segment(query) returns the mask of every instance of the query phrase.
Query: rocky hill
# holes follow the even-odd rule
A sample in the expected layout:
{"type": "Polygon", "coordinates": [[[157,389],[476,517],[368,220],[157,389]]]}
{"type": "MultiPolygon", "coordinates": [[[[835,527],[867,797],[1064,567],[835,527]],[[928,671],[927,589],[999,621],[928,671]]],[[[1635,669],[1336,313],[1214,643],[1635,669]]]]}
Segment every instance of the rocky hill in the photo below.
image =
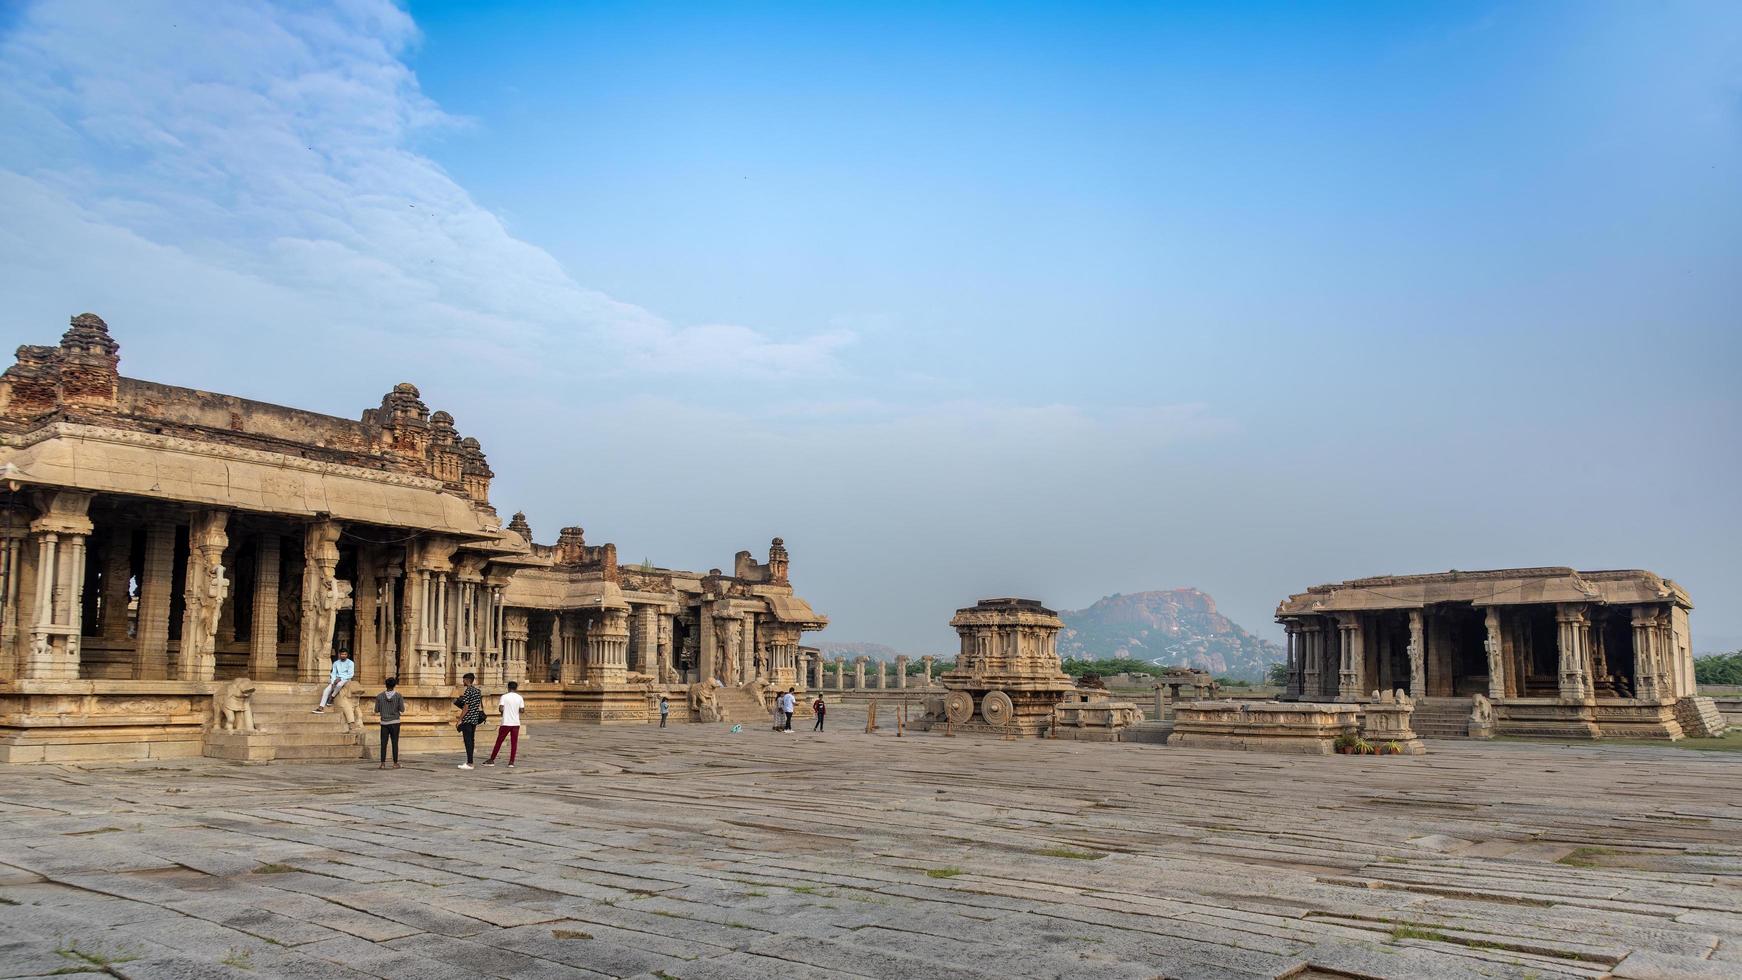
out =
{"type": "Polygon", "coordinates": [[[1061,657],[1093,660],[1127,658],[1147,661],[1160,666],[1184,665],[1239,679],[1261,680],[1270,665],[1285,660],[1285,651],[1275,643],[1254,636],[1218,612],[1213,598],[1194,588],[1107,596],[1086,609],[1059,612],[1065,626],[1057,643],[1061,657]]]}

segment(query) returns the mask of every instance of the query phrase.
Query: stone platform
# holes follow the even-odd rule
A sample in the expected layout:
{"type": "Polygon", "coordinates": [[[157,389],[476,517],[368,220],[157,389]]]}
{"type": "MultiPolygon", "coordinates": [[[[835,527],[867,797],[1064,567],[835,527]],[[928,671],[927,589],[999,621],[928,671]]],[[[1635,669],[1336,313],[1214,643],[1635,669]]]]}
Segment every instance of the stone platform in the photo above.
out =
{"type": "Polygon", "coordinates": [[[249,768],[198,758],[166,763],[17,767],[0,786],[0,976],[40,976],[82,969],[124,978],[644,978],[767,980],[771,977],[976,978],[1568,977],[1730,977],[1742,970],[1742,757],[1671,748],[1453,741],[1420,758],[1279,756],[1133,745],[862,734],[863,716],[839,706],[823,736],[690,724],[669,729],[533,724],[518,769],[454,770],[452,758],[421,757],[386,773],[363,761],[249,768]]]}
{"type": "Polygon", "coordinates": [[[1199,701],[1175,707],[1174,727],[1167,744],[1173,747],[1232,749],[1248,751],[1327,755],[1334,754],[1333,742],[1339,735],[1356,733],[1362,706],[1350,704],[1218,701],[1199,701]]]}

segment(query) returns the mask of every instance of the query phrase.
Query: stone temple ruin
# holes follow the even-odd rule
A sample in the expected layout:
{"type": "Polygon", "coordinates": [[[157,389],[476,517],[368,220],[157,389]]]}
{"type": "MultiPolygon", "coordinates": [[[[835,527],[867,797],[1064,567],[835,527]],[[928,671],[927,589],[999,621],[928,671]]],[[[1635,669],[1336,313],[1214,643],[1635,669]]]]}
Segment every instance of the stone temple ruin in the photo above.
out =
{"type": "Polygon", "coordinates": [[[741,551],[729,573],[619,565],[613,544],[590,545],[579,527],[563,528],[554,545],[537,545],[523,515],[503,526],[488,496],[493,473],[477,438],[462,437],[449,413],[429,410],[414,385],[399,384],[354,420],[120,376],[118,345],[100,317],[78,315],[58,346],[23,346],[0,380],[0,762],[199,756],[220,729],[237,758],[358,757],[360,739],[342,715],[310,716],[304,689],[325,677],[336,649],[354,653],[358,689],[372,693],[396,674],[409,704],[403,728],[408,751],[422,738],[451,738],[451,687],[469,670],[494,690],[515,679],[541,716],[599,723],[644,723],[665,692],[681,722],[692,685],[707,686],[719,716],[761,717],[769,685],[805,687],[822,663],[799,639],[828,622],[792,590],[787,549],[776,537],[764,563],[741,551]],[[233,721],[243,708],[278,744],[231,746],[260,740],[233,721]],[[254,682],[245,690],[224,683],[237,677],[254,682]]]}
{"type": "Polygon", "coordinates": [[[1570,737],[1676,738],[1720,734],[1725,726],[1711,698],[1696,697],[1688,616],[1692,606],[1685,589],[1648,571],[1584,571],[1553,567],[1376,577],[1318,586],[1283,600],[1275,615],[1288,632],[1287,700],[1362,702],[1371,690],[1404,689],[1417,703],[1417,725],[1428,735],[1465,735],[1484,728],[1495,734],[1570,737]]]}

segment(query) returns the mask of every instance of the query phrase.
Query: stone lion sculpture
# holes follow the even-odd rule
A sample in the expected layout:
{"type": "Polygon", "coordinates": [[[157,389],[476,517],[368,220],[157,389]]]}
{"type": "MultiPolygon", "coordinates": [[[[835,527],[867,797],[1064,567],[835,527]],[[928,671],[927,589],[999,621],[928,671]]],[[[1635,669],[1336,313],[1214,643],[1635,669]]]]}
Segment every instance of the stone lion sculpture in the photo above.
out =
{"type": "Polygon", "coordinates": [[[704,722],[717,722],[722,720],[716,693],[712,682],[699,682],[689,685],[688,692],[689,710],[698,720],[704,722]]]}
{"type": "Polygon", "coordinates": [[[257,687],[250,678],[240,677],[227,682],[217,693],[218,727],[220,731],[249,732],[258,731],[253,719],[251,701],[257,687]]]}

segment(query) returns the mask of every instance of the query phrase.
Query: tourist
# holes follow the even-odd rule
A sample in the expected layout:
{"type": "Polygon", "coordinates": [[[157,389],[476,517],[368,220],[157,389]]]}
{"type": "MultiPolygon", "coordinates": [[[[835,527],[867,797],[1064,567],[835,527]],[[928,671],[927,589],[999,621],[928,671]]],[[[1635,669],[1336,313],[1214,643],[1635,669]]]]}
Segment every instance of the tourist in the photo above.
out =
{"type": "Polygon", "coordinates": [[[324,713],[326,707],[337,696],[339,692],[355,675],[355,664],[351,661],[348,650],[340,649],[330,671],[329,683],[324,690],[319,703],[312,713],[324,713]]]}
{"type": "Polygon", "coordinates": [[[659,727],[663,729],[667,727],[667,720],[669,713],[669,701],[665,695],[661,695],[659,702],[659,727]]]}
{"type": "Polygon", "coordinates": [[[789,691],[780,696],[779,701],[780,709],[783,715],[783,731],[789,734],[792,730],[792,721],[796,706],[795,688],[789,688],[789,691]]]}
{"type": "Polygon", "coordinates": [[[462,694],[452,702],[459,710],[456,727],[462,737],[466,754],[466,761],[457,767],[463,770],[473,770],[476,727],[485,720],[485,714],[482,709],[482,693],[474,684],[475,674],[468,672],[463,676],[464,686],[462,694]]]}
{"type": "Polygon", "coordinates": [[[388,748],[391,742],[392,754],[392,768],[401,768],[398,758],[400,739],[400,722],[404,707],[403,697],[396,691],[397,677],[389,677],[384,682],[385,690],[378,694],[374,702],[374,711],[379,716],[380,734],[379,756],[381,769],[387,768],[388,748]]]}
{"type": "Polygon", "coordinates": [[[505,736],[509,739],[511,753],[506,768],[514,768],[517,754],[518,738],[520,731],[520,715],[524,707],[524,699],[517,691],[518,681],[508,681],[507,691],[499,700],[500,719],[495,742],[491,755],[485,763],[486,766],[493,766],[505,736]]]}
{"type": "Polygon", "coordinates": [[[560,660],[553,657],[548,667],[547,675],[547,680],[552,683],[561,682],[561,664],[560,660]]]}
{"type": "Polygon", "coordinates": [[[820,732],[824,731],[824,721],[826,710],[826,705],[823,696],[819,693],[812,705],[815,718],[815,722],[813,728],[813,732],[820,732]]]}

